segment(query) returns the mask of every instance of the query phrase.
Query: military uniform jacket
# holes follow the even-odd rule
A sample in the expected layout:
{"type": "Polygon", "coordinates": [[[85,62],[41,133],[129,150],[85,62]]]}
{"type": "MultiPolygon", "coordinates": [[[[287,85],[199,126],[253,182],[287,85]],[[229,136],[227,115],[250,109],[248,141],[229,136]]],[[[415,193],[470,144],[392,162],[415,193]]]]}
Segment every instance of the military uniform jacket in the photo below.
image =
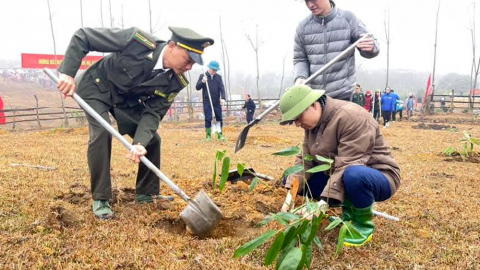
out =
{"type": "Polygon", "coordinates": [[[83,98],[99,113],[106,111],[113,107],[120,133],[133,136],[133,144],[140,143],[146,146],[157,130],[160,122],[170,107],[175,97],[188,83],[183,74],[174,74],[173,70],[154,72],[153,69],[157,61],[164,61],[159,56],[166,43],[136,28],[124,29],[85,28],[77,30],[72,38],[63,61],[59,69],[61,73],[74,77],[81,64],[82,59],[89,51],[112,52],[97,62],[84,73],[77,86],[77,93],[83,98]]]}

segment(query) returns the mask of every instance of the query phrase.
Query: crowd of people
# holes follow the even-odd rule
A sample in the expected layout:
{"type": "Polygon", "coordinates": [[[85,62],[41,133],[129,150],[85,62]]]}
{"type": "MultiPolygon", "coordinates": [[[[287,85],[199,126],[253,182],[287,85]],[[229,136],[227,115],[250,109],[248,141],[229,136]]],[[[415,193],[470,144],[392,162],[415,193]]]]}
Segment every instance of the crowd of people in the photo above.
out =
{"type": "Polygon", "coordinates": [[[397,115],[399,116],[398,121],[403,121],[403,112],[405,109],[407,120],[410,120],[416,107],[416,99],[414,93],[409,93],[404,102],[394,90],[387,86],[383,92],[379,90],[375,91],[374,97],[369,89],[364,95],[360,85],[356,83],[355,87],[355,91],[351,94],[350,101],[364,108],[372,114],[373,118],[377,120],[380,124],[380,118],[383,118],[383,127],[385,128],[389,127],[391,122],[397,121],[397,115]]]}

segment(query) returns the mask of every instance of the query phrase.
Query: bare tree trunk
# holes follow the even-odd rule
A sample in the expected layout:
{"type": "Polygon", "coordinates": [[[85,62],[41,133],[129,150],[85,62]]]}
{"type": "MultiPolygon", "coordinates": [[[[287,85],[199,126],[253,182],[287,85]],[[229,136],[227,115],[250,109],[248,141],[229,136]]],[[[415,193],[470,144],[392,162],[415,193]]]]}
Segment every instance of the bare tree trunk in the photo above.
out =
{"type": "Polygon", "coordinates": [[[16,117],[17,107],[13,108],[11,105],[11,110],[13,111],[13,115],[14,119],[12,125],[12,130],[15,130],[16,126],[16,117]]]}
{"type": "Polygon", "coordinates": [[[123,6],[123,2],[121,5],[121,26],[123,30],[124,28],[124,14],[123,9],[124,11],[123,6]]]}
{"type": "Polygon", "coordinates": [[[149,22],[150,34],[153,34],[152,23],[152,13],[151,4],[151,0],[147,1],[149,2],[149,22]]]}
{"type": "Polygon", "coordinates": [[[229,85],[229,72],[227,64],[227,60],[228,58],[226,49],[226,45],[223,38],[222,24],[221,20],[221,16],[219,16],[219,24],[220,38],[222,50],[222,61],[224,69],[223,75],[224,73],[223,79],[226,92],[226,96],[227,94],[229,96],[229,100],[231,100],[231,95],[229,85]]]}
{"type": "Polygon", "coordinates": [[[36,116],[39,128],[40,129],[41,129],[41,125],[39,117],[39,112],[38,99],[36,95],[34,95],[34,96],[36,100],[36,116]]]}
{"type": "Polygon", "coordinates": [[[389,85],[389,55],[390,49],[389,51],[390,41],[390,5],[388,8],[388,17],[387,16],[385,13],[384,18],[384,24],[385,32],[387,47],[387,58],[386,77],[386,84],[385,88],[387,88],[389,85]]]}
{"type": "MultiPolygon", "coordinates": [[[[435,34],[434,53],[434,58],[433,69],[431,87],[432,85],[432,91],[430,99],[430,103],[432,103],[435,92],[435,78],[436,58],[437,41],[438,33],[438,21],[440,8],[441,0],[439,0],[438,5],[437,13],[436,18],[436,30],[435,34]]],[[[433,113],[434,112],[430,110],[430,104],[427,103],[428,107],[426,108],[431,112],[429,113],[433,113]]]]}
{"type": "Polygon", "coordinates": [[[83,0],[80,0],[80,9],[81,21],[81,25],[82,29],[84,27],[83,20],[83,0]]]}
{"type": "Polygon", "coordinates": [[[283,89],[283,83],[285,71],[285,61],[288,54],[289,53],[286,53],[283,59],[282,73],[281,78],[280,87],[279,92],[278,99],[280,99],[283,89]]]}
{"type": "Polygon", "coordinates": [[[103,0],[100,0],[100,13],[101,21],[101,25],[102,29],[104,27],[103,12],[103,0]]]}
{"type": "MultiPolygon", "coordinates": [[[[49,17],[51,29],[53,44],[54,52],[54,56],[55,66],[57,66],[57,58],[56,45],[54,31],[53,27],[53,23],[50,5],[50,0],[47,0],[47,4],[49,13],[49,17]]],[[[64,100],[62,95],[59,91],[59,94],[61,101],[64,118],[64,124],[67,128],[69,124],[65,109],[64,100]]]]}
{"type": "Polygon", "coordinates": [[[110,22],[110,27],[113,28],[114,28],[114,18],[112,16],[112,11],[111,0],[109,0],[109,6],[110,22]]]}
{"type": "Polygon", "coordinates": [[[256,62],[256,66],[257,74],[256,81],[257,93],[259,102],[260,112],[263,110],[262,105],[262,101],[260,93],[259,84],[260,75],[259,74],[259,60],[258,56],[259,52],[259,49],[262,43],[262,42],[259,41],[258,34],[258,25],[256,25],[256,36],[255,45],[254,43],[248,34],[246,36],[250,43],[255,53],[256,62]]]}
{"type": "Polygon", "coordinates": [[[471,31],[472,41],[473,56],[472,58],[471,79],[471,90],[469,94],[470,109],[473,111],[474,107],[475,91],[477,87],[477,83],[480,70],[480,56],[477,64],[476,55],[476,13],[475,15],[476,7],[475,2],[473,2],[473,10],[472,27],[471,31]]]}

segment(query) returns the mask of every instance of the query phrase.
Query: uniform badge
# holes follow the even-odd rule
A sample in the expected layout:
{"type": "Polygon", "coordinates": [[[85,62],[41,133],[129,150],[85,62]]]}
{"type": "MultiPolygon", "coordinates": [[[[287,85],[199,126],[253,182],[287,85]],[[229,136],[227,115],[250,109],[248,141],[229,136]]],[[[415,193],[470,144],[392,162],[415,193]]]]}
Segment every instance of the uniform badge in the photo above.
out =
{"type": "Polygon", "coordinates": [[[172,92],[168,97],[168,102],[172,102],[174,100],[178,93],[176,92],[172,92]]]}
{"type": "Polygon", "coordinates": [[[147,55],[147,59],[152,60],[153,60],[153,52],[151,52],[151,53],[147,55]]]}
{"type": "Polygon", "coordinates": [[[134,36],[134,39],[141,44],[152,50],[156,48],[156,44],[154,43],[145,36],[147,35],[145,35],[139,31],[137,31],[134,36]]]}

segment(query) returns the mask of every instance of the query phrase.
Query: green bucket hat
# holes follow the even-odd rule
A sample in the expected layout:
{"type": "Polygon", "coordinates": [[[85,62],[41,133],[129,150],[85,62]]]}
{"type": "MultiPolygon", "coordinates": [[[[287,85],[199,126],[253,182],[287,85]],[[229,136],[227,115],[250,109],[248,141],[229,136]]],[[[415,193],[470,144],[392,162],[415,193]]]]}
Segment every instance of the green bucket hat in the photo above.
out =
{"type": "Polygon", "coordinates": [[[290,124],[304,112],[311,105],[321,97],[325,92],[324,90],[312,90],[309,86],[303,85],[297,85],[286,90],[286,91],[280,100],[279,104],[282,115],[282,119],[280,123],[282,125],[290,124]]]}

